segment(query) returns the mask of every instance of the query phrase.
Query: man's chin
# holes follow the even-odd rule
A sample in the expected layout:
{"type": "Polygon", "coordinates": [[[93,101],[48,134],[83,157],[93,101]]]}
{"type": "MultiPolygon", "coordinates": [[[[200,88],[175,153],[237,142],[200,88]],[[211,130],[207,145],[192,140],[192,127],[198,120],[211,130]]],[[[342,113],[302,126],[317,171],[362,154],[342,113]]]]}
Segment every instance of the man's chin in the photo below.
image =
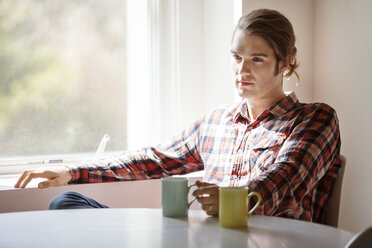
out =
{"type": "Polygon", "coordinates": [[[252,92],[248,92],[247,90],[244,90],[238,87],[237,88],[237,94],[242,98],[249,98],[253,96],[252,92]]]}

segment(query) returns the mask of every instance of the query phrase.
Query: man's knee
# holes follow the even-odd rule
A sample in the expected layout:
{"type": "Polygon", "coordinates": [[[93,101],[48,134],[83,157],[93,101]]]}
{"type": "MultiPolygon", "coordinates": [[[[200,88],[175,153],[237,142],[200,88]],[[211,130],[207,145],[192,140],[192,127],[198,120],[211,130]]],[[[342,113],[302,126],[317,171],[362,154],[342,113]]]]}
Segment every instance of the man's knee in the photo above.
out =
{"type": "Polygon", "coordinates": [[[76,208],[73,206],[76,206],[82,198],[82,196],[80,193],[72,191],[66,191],[68,192],[64,192],[57,196],[52,199],[49,204],[48,209],[50,210],[61,209],[65,209],[76,208]]]}

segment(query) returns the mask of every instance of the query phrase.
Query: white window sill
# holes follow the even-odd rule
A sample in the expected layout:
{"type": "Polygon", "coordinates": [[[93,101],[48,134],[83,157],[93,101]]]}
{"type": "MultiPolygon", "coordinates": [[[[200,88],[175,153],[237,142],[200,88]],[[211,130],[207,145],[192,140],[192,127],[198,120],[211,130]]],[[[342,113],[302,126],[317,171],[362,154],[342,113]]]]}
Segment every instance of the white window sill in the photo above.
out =
{"type": "MultiPolygon", "coordinates": [[[[0,175],[0,190],[18,190],[18,188],[14,188],[14,186],[18,180],[21,175],[19,174],[14,174],[10,175],[0,175]]],[[[37,188],[39,183],[47,179],[39,178],[31,181],[27,186],[27,188],[37,188]]]]}
{"type": "MultiPolygon", "coordinates": [[[[14,186],[18,180],[21,175],[22,174],[11,174],[9,175],[0,175],[0,191],[5,190],[19,190],[19,188],[14,188],[14,186]]],[[[198,178],[203,178],[204,174],[204,171],[198,171],[196,172],[191,173],[184,175],[179,175],[179,177],[198,178]]],[[[43,178],[36,178],[38,179],[33,179],[27,186],[27,188],[38,188],[38,183],[47,180],[43,178]]]]}

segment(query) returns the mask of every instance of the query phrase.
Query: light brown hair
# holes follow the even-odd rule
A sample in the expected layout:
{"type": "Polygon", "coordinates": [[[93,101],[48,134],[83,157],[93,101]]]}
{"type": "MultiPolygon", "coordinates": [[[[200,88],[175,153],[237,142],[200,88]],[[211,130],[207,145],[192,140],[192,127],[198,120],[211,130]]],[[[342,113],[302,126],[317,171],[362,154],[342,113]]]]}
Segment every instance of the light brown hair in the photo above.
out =
{"type": "Polygon", "coordinates": [[[281,61],[286,68],[284,76],[289,77],[294,73],[299,81],[299,76],[296,71],[298,64],[296,59],[297,49],[295,45],[296,39],[292,25],[288,19],[278,11],[266,9],[259,9],[254,11],[253,11],[247,15],[241,17],[235,29],[233,36],[234,37],[236,30],[240,30],[248,34],[251,34],[259,36],[265,40],[270,45],[274,52],[277,61],[276,70],[277,75],[279,72],[279,64],[281,61]]]}

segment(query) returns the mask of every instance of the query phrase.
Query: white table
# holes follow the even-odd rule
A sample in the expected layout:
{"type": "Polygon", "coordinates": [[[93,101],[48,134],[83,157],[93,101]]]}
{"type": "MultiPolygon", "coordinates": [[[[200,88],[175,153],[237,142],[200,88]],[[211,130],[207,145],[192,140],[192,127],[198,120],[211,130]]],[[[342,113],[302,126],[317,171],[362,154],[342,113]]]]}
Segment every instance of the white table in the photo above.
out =
{"type": "Polygon", "coordinates": [[[0,247],[62,247],[66,248],[75,247],[103,247],[107,248],[116,247],[170,247],[174,248],[191,247],[282,247],[325,247],[329,248],[336,247],[343,247],[354,234],[342,230],[322,225],[288,219],[263,216],[252,216],[248,222],[250,227],[243,229],[227,229],[219,227],[218,218],[208,217],[203,211],[191,210],[187,218],[168,218],[162,217],[161,209],[88,209],[84,210],[64,210],[24,212],[0,214],[0,247]]]}

